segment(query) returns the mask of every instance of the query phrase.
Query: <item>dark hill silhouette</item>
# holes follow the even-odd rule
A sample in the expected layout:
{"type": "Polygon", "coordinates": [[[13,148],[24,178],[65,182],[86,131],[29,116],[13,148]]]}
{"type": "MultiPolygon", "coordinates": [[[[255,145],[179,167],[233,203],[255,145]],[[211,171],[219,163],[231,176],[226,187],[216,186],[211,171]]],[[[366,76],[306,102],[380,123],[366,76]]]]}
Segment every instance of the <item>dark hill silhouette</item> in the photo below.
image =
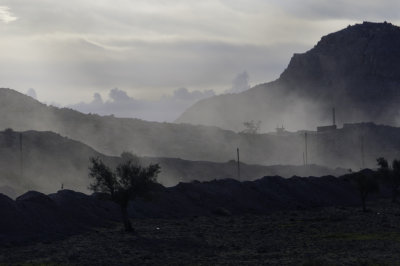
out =
{"type": "Polygon", "coordinates": [[[34,241],[45,241],[64,237],[85,231],[95,226],[104,226],[110,221],[119,220],[118,210],[112,202],[97,200],[88,195],[68,190],[63,190],[53,194],[47,195],[34,191],[30,191],[20,196],[14,201],[0,193],[0,211],[2,219],[0,221],[0,241],[3,244],[16,243],[24,243],[34,241]]]}
{"type": "MultiPolygon", "coordinates": [[[[90,157],[99,157],[109,165],[116,166],[122,158],[103,155],[86,145],[52,132],[43,132],[33,131],[17,132],[10,130],[0,132],[0,192],[14,198],[19,194],[29,190],[35,190],[46,193],[60,189],[62,185],[66,188],[86,192],[89,184],[88,169],[90,157]],[[20,138],[22,133],[22,174],[21,171],[21,161],[20,138]]],[[[180,182],[186,182],[194,180],[206,181],[214,179],[235,178],[237,175],[235,162],[218,163],[203,161],[192,161],[175,158],[165,158],[144,157],[139,158],[143,165],[147,165],[151,163],[159,163],[163,169],[159,176],[159,181],[166,186],[172,186],[180,182]]],[[[315,165],[305,166],[269,166],[241,164],[243,180],[253,180],[265,175],[280,175],[284,177],[290,177],[294,175],[305,176],[313,175],[320,176],[328,174],[338,176],[344,173],[344,169],[331,169],[315,165]]]]}
{"type": "Polygon", "coordinates": [[[232,214],[238,215],[248,213],[261,214],[279,210],[302,208],[307,208],[338,205],[356,205],[359,201],[358,196],[351,184],[343,178],[336,178],[331,176],[319,177],[321,178],[309,177],[305,178],[295,177],[284,179],[278,176],[271,176],[252,181],[241,182],[231,179],[217,180],[206,182],[181,183],[174,187],[159,191],[153,202],[137,201],[133,202],[132,215],[139,217],[174,217],[200,215],[210,215],[222,209],[227,211],[232,214]]]}
{"type": "Polygon", "coordinates": [[[6,186],[0,186],[0,194],[3,194],[13,199],[15,199],[17,197],[17,193],[14,188],[13,188],[9,186],[5,185],[6,186]]]}
{"type": "MultiPolygon", "coordinates": [[[[232,179],[228,179],[205,182],[180,183],[176,186],[168,188],[160,186],[154,193],[152,201],[137,200],[131,203],[130,217],[188,217],[202,215],[220,215],[265,214],[280,210],[301,209],[329,206],[342,206],[361,205],[358,193],[354,186],[344,176],[340,178],[329,176],[318,178],[313,177],[303,178],[295,177],[287,179],[275,176],[252,181],[240,182],[232,179]]],[[[19,243],[28,241],[49,240],[81,232],[95,226],[106,225],[108,221],[115,221],[121,219],[118,205],[106,200],[100,200],[101,195],[97,194],[91,196],[68,190],[61,190],[54,194],[46,195],[33,191],[28,192],[18,198],[14,201],[0,193],[0,244],[7,244],[11,241],[19,243]]],[[[384,192],[379,196],[385,196],[384,192]]]]}
{"type": "Polygon", "coordinates": [[[294,54],[287,68],[276,81],[259,85],[239,94],[221,95],[200,101],[184,112],[175,122],[210,125],[237,131],[243,130],[243,122],[251,120],[262,120],[262,129],[271,131],[278,125],[284,124],[291,129],[311,128],[331,122],[330,108],[336,107],[338,121],[346,123],[369,121],[391,125],[398,125],[398,105],[400,98],[400,67],[398,63],[400,59],[400,28],[389,23],[376,23],[364,22],[325,36],[311,50],[301,54],[294,54]]]}

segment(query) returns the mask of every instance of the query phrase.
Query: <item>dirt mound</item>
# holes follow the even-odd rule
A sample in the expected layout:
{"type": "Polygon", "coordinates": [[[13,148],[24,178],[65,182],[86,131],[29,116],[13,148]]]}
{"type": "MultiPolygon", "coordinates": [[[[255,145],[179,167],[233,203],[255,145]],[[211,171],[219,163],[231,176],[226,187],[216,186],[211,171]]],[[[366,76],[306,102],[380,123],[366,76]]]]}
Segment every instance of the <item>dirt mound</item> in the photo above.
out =
{"type": "Polygon", "coordinates": [[[136,201],[131,204],[131,214],[135,217],[175,217],[205,215],[211,215],[218,209],[224,209],[235,215],[246,213],[261,214],[284,209],[303,209],[313,207],[317,207],[337,205],[352,205],[359,204],[359,200],[358,195],[351,183],[344,178],[336,178],[332,176],[328,176],[319,178],[313,177],[306,178],[296,177],[286,179],[276,176],[271,177],[267,177],[254,181],[240,182],[232,179],[216,180],[208,182],[203,182],[181,183],[174,187],[168,188],[164,188],[156,193],[152,201],[136,201]]]}
{"type": "MultiPolygon", "coordinates": [[[[141,217],[168,218],[219,215],[266,214],[280,210],[302,210],[318,207],[359,205],[360,201],[358,193],[346,177],[336,178],[332,176],[303,178],[297,177],[286,179],[276,176],[272,176],[253,181],[240,182],[232,179],[216,180],[208,182],[201,182],[181,183],[174,187],[168,187],[158,186],[151,201],[136,200],[130,204],[129,211],[131,217],[141,217]]],[[[14,201],[6,196],[0,194],[0,243],[29,241],[38,239],[43,240],[66,236],[86,230],[94,226],[102,226],[111,220],[116,221],[120,219],[120,208],[112,202],[107,200],[102,200],[100,194],[89,195],[69,190],[61,190],[54,194],[46,195],[38,192],[30,191],[19,197],[14,201]]]]}
{"type": "Polygon", "coordinates": [[[18,196],[17,195],[15,191],[12,187],[8,186],[0,186],[0,193],[6,195],[6,196],[11,198],[14,199],[18,196]]]}
{"type": "Polygon", "coordinates": [[[72,191],[63,190],[48,196],[38,192],[32,191],[23,194],[14,201],[6,196],[0,194],[0,228],[0,243],[7,243],[12,242],[16,243],[37,240],[48,240],[65,236],[86,230],[91,227],[105,225],[107,221],[119,219],[118,208],[111,202],[98,200],[90,196],[72,191]]]}

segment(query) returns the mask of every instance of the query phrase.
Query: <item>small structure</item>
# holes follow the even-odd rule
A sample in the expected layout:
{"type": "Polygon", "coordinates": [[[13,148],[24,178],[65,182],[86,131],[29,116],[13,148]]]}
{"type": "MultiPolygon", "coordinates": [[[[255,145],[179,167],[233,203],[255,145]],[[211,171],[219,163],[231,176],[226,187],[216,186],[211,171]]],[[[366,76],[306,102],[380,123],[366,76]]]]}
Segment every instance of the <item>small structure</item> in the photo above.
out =
{"type": "Polygon", "coordinates": [[[276,134],[279,135],[283,135],[285,133],[285,129],[283,125],[281,127],[277,126],[276,129],[276,134]]]}
{"type": "Polygon", "coordinates": [[[335,125],[330,125],[328,126],[321,126],[317,127],[317,132],[322,133],[320,132],[325,132],[332,131],[337,129],[337,126],[335,125]]]}
{"type": "Polygon", "coordinates": [[[317,132],[319,133],[332,131],[337,129],[336,123],[335,112],[335,108],[332,108],[332,125],[326,126],[321,126],[317,127],[317,132]]]}
{"type": "Polygon", "coordinates": [[[376,124],[372,122],[362,122],[360,123],[344,123],[343,126],[344,129],[365,129],[372,128],[376,127],[376,124]]]}

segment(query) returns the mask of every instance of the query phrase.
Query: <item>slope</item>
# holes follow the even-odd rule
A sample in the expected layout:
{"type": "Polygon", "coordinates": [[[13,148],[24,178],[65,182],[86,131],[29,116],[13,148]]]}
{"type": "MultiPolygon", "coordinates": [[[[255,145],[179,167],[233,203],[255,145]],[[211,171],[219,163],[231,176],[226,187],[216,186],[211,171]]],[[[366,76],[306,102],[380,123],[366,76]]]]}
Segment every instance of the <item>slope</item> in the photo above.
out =
{"type": "Polygon", "coordinates": [[[262,130],[272,131],[277,125],[283,124],[290,129],[308,129],[331,122],[330,109],[336,107],[338,120],[342,123],[349,123],[369,121],[391,125],[398,125],[399,114],[398,103],[400,99],[399,93],[400,81],[400,68],[398,64],[400,57],[400,28],[389,23],[376,23],[364,22],[325,36],[310,50],[302,54],[294,54],[287,68],[276,81],[259,85],[240,94],[222,95],[200,101],[184,112],[176,121],[180,123],[190,123],[216,126],[227,129],[238,131],[243,129],[243,122],[251,120],[262,120],[262,130]]]}
{"type": "MultiPolygon", "coordinates": [[[[27,96],[9,89],[0,89],[0,124],[5,128],[12,128],[19,130],[53,131],[66,137],[85,143],[99,152],[106,155],[118,156],[126,150],[140,156],[170,158],[180,158],[185,160],[198,161],[226,162],[236,158],[236,147],[240,148],[241,161],[247,164],[270,165],[302,165],[305,148],[304,136],[302,132],[284,134],[243,134],[208,126],[197,126],[186,124],[178,124],[149,122],[137,119],[117,118],[112,116],[86,115],[70,109],[60,108],[45,105],[27,96]]],[[[309,163],[335,168],[337,167],[359,169],[361,167],[376,167],[375,159],[384,155],[388,159],[399,157],[400,128],[380,126],[372,124],[355,124],[338,130],[324,133],[309,132],[309,147],[308,151],[309,163]],[[363,165],[360,155],[360,139],[365,134],[366,158],[363,165]]],[[[83,160],[86,164],[88,156],[83,160]]]]}
{"type": "MultiPolygon", "coordinates": [[[[112,168],[123,159],[104,155],[84,144],[51,132],[40,132],[34,131],[16,132],[9,129],[0,133],[0,193],[6,194],[13,198],[22,193],[29,190],[34,190],[48,193],[56,191],[62,187],[86,192],[90,181],[88,175],[89,157],[99,157],[112,168]]],[[[214,179],[237,178],[236,162],[217,163],[204,161],[191,161],[174,158],[143,157],[138,159],[144,166],[153,163],[159,163],[162,170],[158,178],[160,183],[167,186],[172,186],[180,182],[186,182],[195,180],[206,181],[214,179]]],[[[306,167],[300,166],[272,166],[250,165],[241,163],[241,174],[242,180],[253,180],[265,175],[278,175],[289,177],[296,175],[304,176],[339,175],[344,173],[345,169],[331,169],[324,167],[312,165],[306,167]]]]}

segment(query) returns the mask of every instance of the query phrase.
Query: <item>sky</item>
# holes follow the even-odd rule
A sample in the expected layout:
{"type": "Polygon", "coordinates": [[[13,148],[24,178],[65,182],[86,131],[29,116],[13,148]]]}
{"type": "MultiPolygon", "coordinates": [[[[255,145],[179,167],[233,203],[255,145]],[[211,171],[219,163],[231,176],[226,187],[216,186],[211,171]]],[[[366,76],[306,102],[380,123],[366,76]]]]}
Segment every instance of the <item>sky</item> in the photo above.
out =
{"type": "Polygon", "coordinates": [[[45,103],[75,108],[82,111],[126,117],[136,117],[157,121],[172,121],[185,109],[200,99],[223,93],[236,93],[255,85],[276,79],[288,64],[293,53],[302,53],[312,48],[322,36],[362,21],[386,21],[400,25],[400,2],[392,0],[335,0],[284,0],[200,0],[99,0],[95,1],[81,0],[58,1],[50,0],[0,0],[0,87],[10,88],[30,95],[45,103]]]}

